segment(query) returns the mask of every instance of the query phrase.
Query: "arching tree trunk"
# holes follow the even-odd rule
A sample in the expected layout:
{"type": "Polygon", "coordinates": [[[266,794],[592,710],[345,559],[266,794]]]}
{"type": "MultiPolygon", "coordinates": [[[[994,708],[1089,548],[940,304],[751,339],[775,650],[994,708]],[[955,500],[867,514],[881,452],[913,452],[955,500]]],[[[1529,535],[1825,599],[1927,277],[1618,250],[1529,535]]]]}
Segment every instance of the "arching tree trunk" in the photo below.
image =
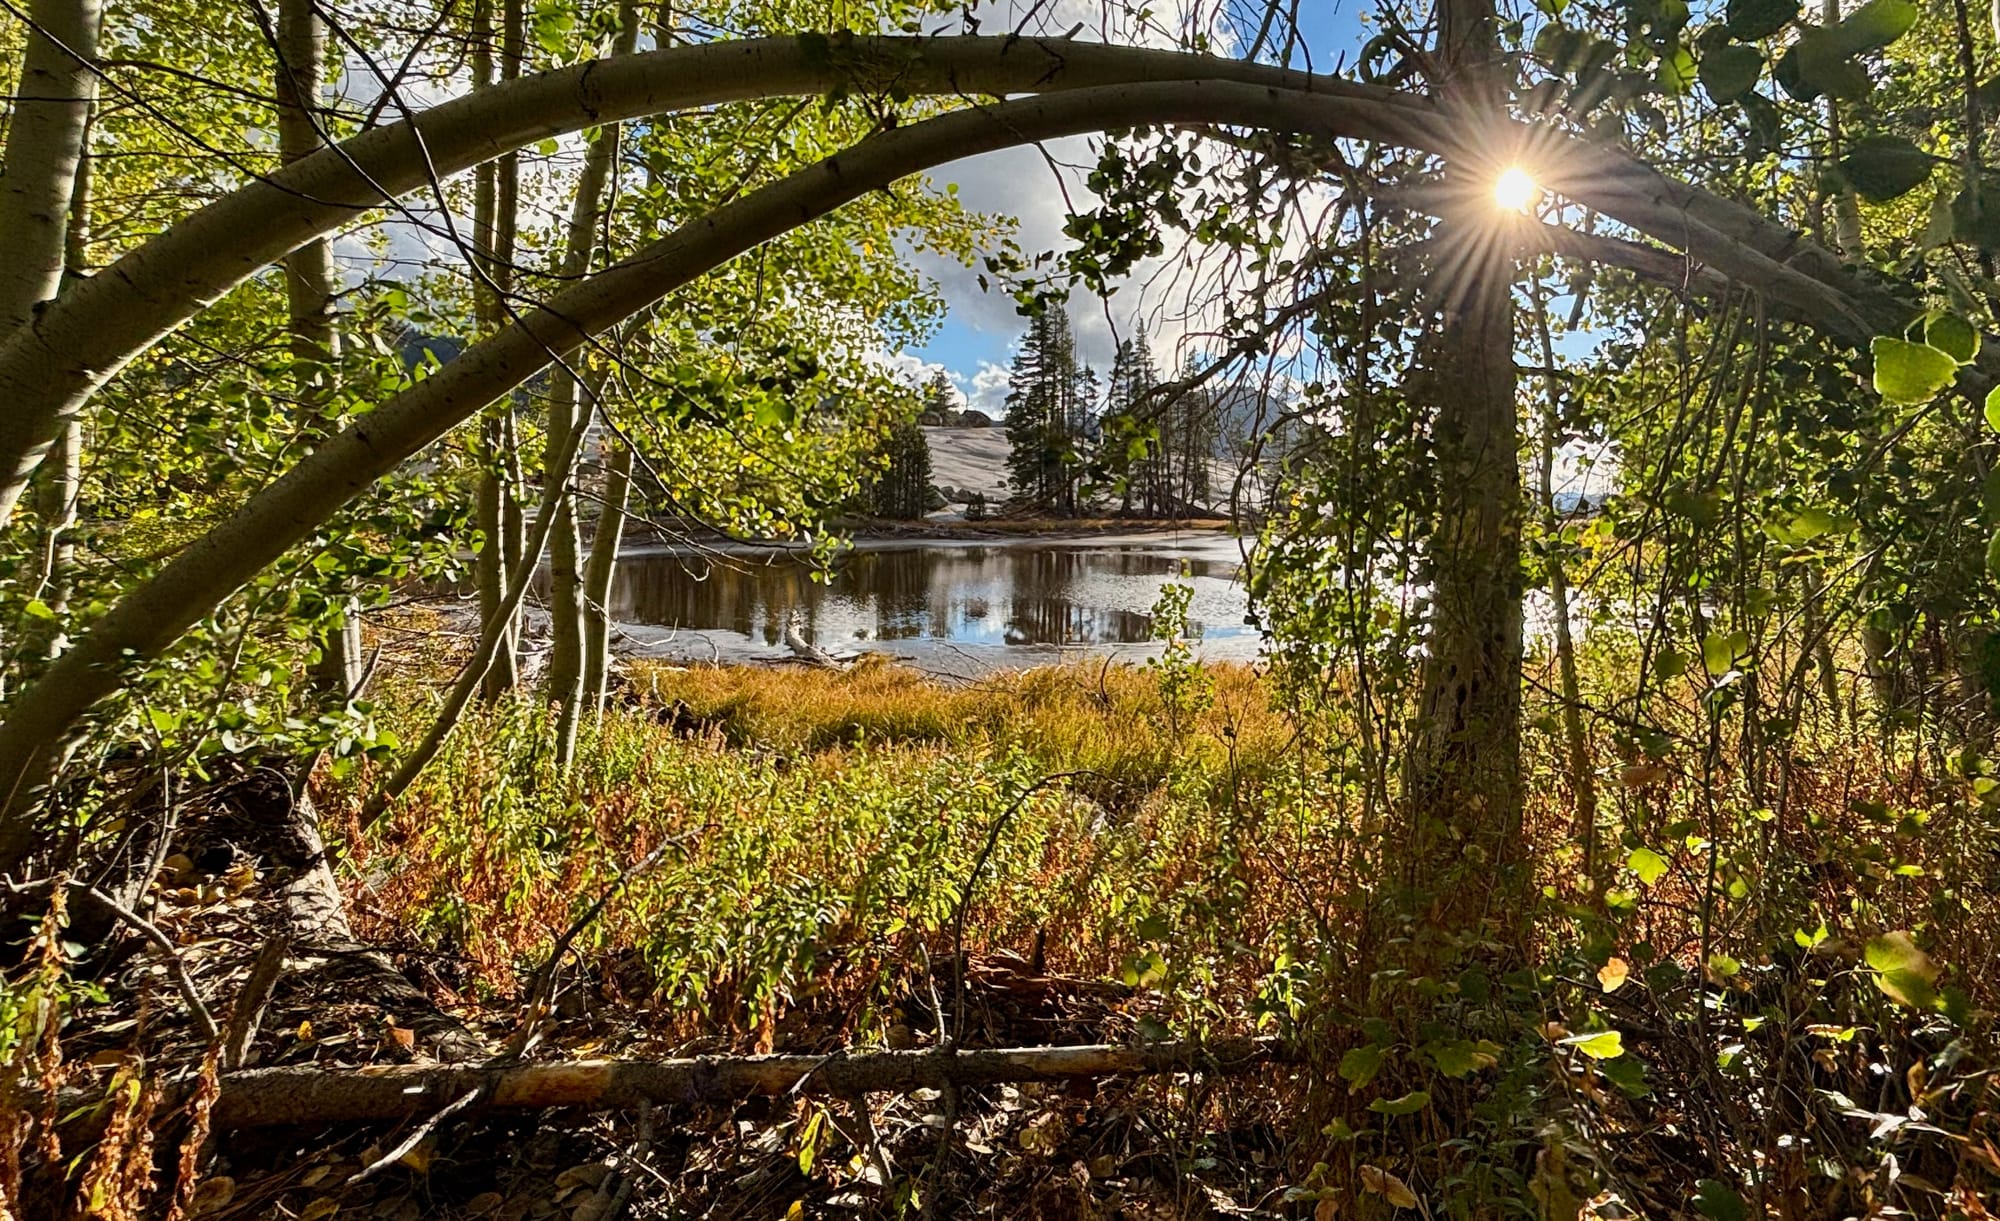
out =
{"type": "MultiPolygon", "coordinates": [[[[1421,385],[1434,409],[1437,515],[1428,546],[1428,654],[1408,764],[1410,892],[1403,909],[1430,936],[1466,934],[1489,916],[1511,923],[1519,918],[1522,803],[1520,749],[1523,575],[1519,550],[1522,506],[1514,354],[1511,242],[1502,240],[1490,185],[1501,164],[1460,161],[1447,169],[1456,203],[1442,220],[1440,246],[1456,264],[1434,274],[1437,321],[1422,358],[1421,385]]],[[[1444,105],[1472,125],[1500,119],[1504,102],[1495,14],[1490,0],[1446,0],[1440,10],[1444,105]]]]}
{"type": "Polygon", "coordinates": [[[1323,98],[1234,83],[1183,82],[1028,98],[952,113],[887,131],[715,210],[594,277],[556,294],[503,331],[468,350],[325,443],[180,552],[158,574],[131,589],[31,685],[9,702],[0,741],[0,873],[16,868],[35,843],[34,810],[57,773],[83,713],[120,687],[130,659],[151,657],[376,480],[551,362],[726,260],[911,173],[986,151],[1039,139],[1144,122],[1220,122],[1339,134],[1368,130],[1325,121],[1323,98]]]}

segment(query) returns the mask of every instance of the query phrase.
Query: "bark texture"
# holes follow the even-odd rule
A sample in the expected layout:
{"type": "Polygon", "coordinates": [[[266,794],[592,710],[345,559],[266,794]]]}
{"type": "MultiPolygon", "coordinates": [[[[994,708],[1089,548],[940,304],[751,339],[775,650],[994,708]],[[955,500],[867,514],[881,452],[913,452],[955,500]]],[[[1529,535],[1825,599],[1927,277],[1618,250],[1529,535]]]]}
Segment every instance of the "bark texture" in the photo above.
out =
{"type": "MultiPolygon", "coordinates": [[[[1437,319],[1419,373],[1420,390],[1433,407],[1436,514],[1425,557],[1430,596],[1426,662],[1407,772],[1409,893],[1400,915],[1417,920],[1425,939],[1469,932],[1491,913],[1519,916],[1522,786],[1519,759],[1524,580],[1521,565],[1522,499],[1514,358],[1512,243],[1503,238],[1507,222],[1492,205],[1491,184],[1504,166],[1505,144],[1482,155],[1467,154],[1446,169],[1454,194],[1441,225],[1440,249],[1456,264],[1433,278],[1437,319]]],[[[1495,12],[1491,0],[1450,0],[1440,8],[1441,90],[1447,109],[1474,130],[1505,120],[1495,12]]]]}
{"type": "MultiPolygon", "coordinates": [[[[0,177],[0,342],[31,330],[39,308],[62,289],[70,248],[67,238],[77,181],[86,164],[88,136],[97,80],[93,67],[101,18],[98,0],[35,0],[29,7],[30,22],[0,177]]],[[[0,437],[8,434],[16,423],[35,423],[42,450],[59,443],[62,463],[76,461],[81,428],[74,414],[33,422],[34,407],[12,403],[0,392],[0,437]]],[[[0,525],[6,525],[25,490],[35,464],[0,448],[0,472],[10,463],[19,473],[11,479],[0,473],[0,525]]]]}

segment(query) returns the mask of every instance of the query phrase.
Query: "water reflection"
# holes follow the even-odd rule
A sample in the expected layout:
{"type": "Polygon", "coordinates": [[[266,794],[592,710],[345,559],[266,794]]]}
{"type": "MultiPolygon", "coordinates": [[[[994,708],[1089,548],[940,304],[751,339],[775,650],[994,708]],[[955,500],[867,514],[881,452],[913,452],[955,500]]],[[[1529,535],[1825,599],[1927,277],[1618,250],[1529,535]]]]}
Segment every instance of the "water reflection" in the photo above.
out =
{"type": "Polygon", "coordinates": [[[822,648],[873,641],[929,641],[988,646],[1021,645],[1093,646],[1143,642],[1152,638],[1152,607],[1162,584],[1177,577],[1185,561],[1192,586],[1189,633],[1210,640],[1248,636],[1245,593],[1236,582],[1237,564],[1216,543],[1204,540],[1190,546],[1039,544],[930,544],[858,551],[843,558],[831,585],[814,582],[806,565],[787,559],[714,563],[673,555],[637,555],[622,563],[611,615],[619,621],[704,632],[726,631],[766,645],[779,645],[788,622],[796,622],[822,648]]]}

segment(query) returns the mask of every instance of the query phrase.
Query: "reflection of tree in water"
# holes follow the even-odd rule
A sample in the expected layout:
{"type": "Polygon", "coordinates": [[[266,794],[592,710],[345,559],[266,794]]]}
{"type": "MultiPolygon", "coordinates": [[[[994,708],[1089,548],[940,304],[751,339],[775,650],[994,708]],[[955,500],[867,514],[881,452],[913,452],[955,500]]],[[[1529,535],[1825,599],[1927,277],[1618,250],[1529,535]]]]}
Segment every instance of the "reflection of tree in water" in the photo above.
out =
{"type": "MultiPolygon", "coordinates": [[[[829,644],[844,638],[907,639],[922,637],[1022,644],[1088,644],[1141,642],[1150,639],[1152,588],[1180,573],[1178,557],[1138,550],[1094,551],[1072,548],[951,546],[874,550],[848,555],[831,587],[811,580],[810,568],[794,561],[701,563],[672,557],[638,557],[621,572],[612,615],[631,621],[694,629],[722,629],[775,646],[794,615],[814,639],[829,644]],[[1134,605],[1134,589],[1143,590],[1144,605],[1134,605]]],[[[1190,565],[1191,576],[1228,576],[1227,566],[1199,560],[1190,565]]]]}

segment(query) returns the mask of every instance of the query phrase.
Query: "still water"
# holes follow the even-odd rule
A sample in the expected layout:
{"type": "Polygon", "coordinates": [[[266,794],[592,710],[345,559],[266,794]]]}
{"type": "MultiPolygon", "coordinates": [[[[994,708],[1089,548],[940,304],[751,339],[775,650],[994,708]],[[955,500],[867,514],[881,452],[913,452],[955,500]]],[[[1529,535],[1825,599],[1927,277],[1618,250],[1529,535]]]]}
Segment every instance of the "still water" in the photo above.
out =
{"type": "Polygon", "coordinates": [[[1182,579],[1193,587],[1188,633],[1212,659],[1249,659],[1257,654],[1259,634],[1244,622],[1248,601],[1239,577],[1241,555],[1236,537],[1206,532],[1055,539],[939,540],[862,544],[841,558],[831,584],[815,582],[809,567],[790,557],[747,555],[704,557],[677,551],[638,551],[622,561],[611,610],[625,637],[622,650],[637,654],[744,660],[790,656],[784,629],[797,623],[806,639],[835,655],[873,649],[953,672],[1044,663],[1070,653],[1139,657],[1155,651],[1152,610],[1163,583],[1182,579]]]}

